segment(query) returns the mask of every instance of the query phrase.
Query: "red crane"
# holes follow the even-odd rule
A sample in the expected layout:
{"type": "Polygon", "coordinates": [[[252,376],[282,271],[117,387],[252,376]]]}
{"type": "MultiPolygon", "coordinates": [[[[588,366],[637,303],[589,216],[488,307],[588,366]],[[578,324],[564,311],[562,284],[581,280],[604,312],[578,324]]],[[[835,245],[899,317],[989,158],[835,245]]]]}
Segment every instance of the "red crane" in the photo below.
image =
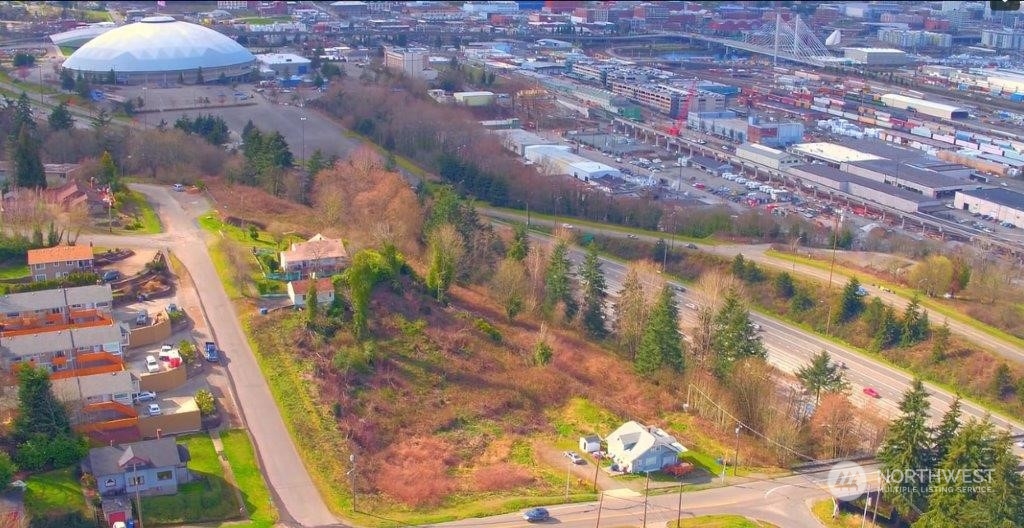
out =
{"type": "Polygon", "coordinates": [[[685,101],[681,102],[677,116],[677,120],[668,130],[669,133],[674,136],[678,136],[685,127],[690,105],[692,101],[697,95],[697,85],[698,79],[694,78],[686,89],[688,94],[685,101]]]}

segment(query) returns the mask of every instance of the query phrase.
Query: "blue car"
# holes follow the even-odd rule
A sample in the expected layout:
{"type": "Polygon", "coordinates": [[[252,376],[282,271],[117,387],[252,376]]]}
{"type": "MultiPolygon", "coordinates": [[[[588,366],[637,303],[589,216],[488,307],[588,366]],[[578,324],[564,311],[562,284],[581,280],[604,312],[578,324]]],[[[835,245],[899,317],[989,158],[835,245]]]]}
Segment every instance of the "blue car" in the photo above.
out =
{"type": "Polygon", "coordinates": [[[523,519],[529,522],[540,522],[545,521],[550,519],[550,513],[544,508],[538,507],[527,510],[523,513],[523,519]]]}

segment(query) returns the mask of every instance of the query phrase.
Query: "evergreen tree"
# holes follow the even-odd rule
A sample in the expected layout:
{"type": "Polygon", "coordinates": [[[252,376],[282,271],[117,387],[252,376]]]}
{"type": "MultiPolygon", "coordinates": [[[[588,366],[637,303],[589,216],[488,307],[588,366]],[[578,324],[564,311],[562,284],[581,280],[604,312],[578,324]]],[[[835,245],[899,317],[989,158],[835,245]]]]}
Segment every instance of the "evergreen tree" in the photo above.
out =
{"type": "Polygon", "coordinates": [[[936,328],[934,331],[932,343],[932,353],[931,357],[932,361],[937,363],[944,360],[948,349],[951,332],[947,321],[941,326],[936,328]]]}
{"type": "Polygon", "coordinates": [[[679,316],[674,293],[670,285],[665,285],[651,311],[650,319],[642,338],[634,362],[634,368],[639,375],[650,375],[664,367],[669,367],[680,373],[684,368],[683,342],[682,335],[679,329],[679,316]]]}
{"type": "Polygon", "coordinates": [[[507,251],[507,257],[520,262],[525,259],[529,252],[529,237],[526,225],[520,222],[514,223],[513,239],[507,251]]]}
{"type": "Polygon", "coordinates": [[[758,357],[763,359],[768,357],[760,338],[751,323],[748,308],[742,303],[735,289],[730,289],[725,298],[722,308],[715,316],[712,326],[712,341],[711,346],[715,359],[713,367],[714,374],[721,379],[725,379],[736,361],[749,357],[758,357]]]}
{"type": "Polygon", "coordinates": [[[900,342],[902,327],[892,306],[888,305],[883,310],[881,318],[871,346],[876,350],[883,350],[891,347],[900,342]]]}
{"type": "Polygon", "coordinates": [[[106,128],[111,122],[111,118],[106,110],[107,109],[101,109],[97,115],[92,121],[92,128],[95,130],[102,130],[106,128]]]}
{"type": "Polygon", "coordinates": [[[105,151],[104,152],[100,160],[100,167],[98,175],[98,179],[101,184],[110,186],[112,190],[117,191],[120,186],[118,175],[118,170],[109,152],[105,151]]]}
{"type": "Polygon", "coordinates": [[[860,293],[861,285],[856,278],[851,278],[843,290],[841,295],[839,309],[839,320],[845,322],[859,315],[864,310],[864,303],[860,293]]]}
{"type": "Polygon", "coordinates": [[[583,288],[582,313],[582,319],[583,327],[588,336],[595,339],[603,339],[607,334],[604,311],[604,302],[607,295],[607,286],[596,246],[593,242],[588,245],[588,250],[585,258],[579,269],[579,274],[583,288]]]}
{"type": "Polygon", "coordinates": [[[89,98],[91,94],[92,89],[90,84],[81,72],[79,72],[76,78],[74,91],[81,97],[84,98],[89,98]]]}
{"type": "Polygon", "coordinates": [[[306,165],[310,176],[315,176],[328,167],[325,157],[322,151],[318,147],[311,155],[306,165]]]}
{"type": "Polygon", "coordinates": [[[71,434],[71,427],[66,408],[54,395],[48,371],[25,363],[18,370],[19,391],[18,389],[19,411],[13,425],[14,436],[20,441],[25,441],[37,436],[52,438],[71,434]]]}
{"type": "Polygon", "coordinates": [[[28,127],[23,127],[17,136],[11,148],[10,154],[14,176],[14,182],[16,186],[26,188],[46,188],[47,185],[44,168],[41,158],[38,142],[31,135],[28,127]]]}
{"type": "Polygon", "coordinates": [[[311,278],[309,281],[309,285],[305,297],[305,307],[307,311],[307,324],[314,324],[319,314],[318,295],[317,287],[315,278],[311,278]]]}
{"type": "Polygon", "coordinates": [[[905,309],[901,324],[900,339],[900,347],[908,347],[922,341],[927,338],[929,325],[928,322],[927,313],[920,309],[919,299],[915,296],[905,309]]]}
{"type": "MultiPolygon", "coordinates": [[[[930,405],[928,401],[928,394],[921,380],[915,378],[910,388],[903,396],[899,404],[901,415],[892,422],[877,457],[881,463],[884,474],[900,474],[930,470],[933,466],[932,432],[928,424],[930,405]]],[[[886,489],[886,496],[903,518],[914,518],[927,509],[927,490],[921,486],[893,486],[886,489]]]]}
{"type": "Polygon", "coordinates": [[[821,393],[842,392],[849,389],[849,383],[845,380],[840,366],[833,362],[831,356],[825,349],[813,357],[810,364],[800,369],[796,375],[806,389],[814,393],[815,397],[815,404],[819,403],[821,393]]]}
{"type": "Polygon", "coordinates": [[[567,321],[574,319],[578,308],[574,297],[569,278],[571,264],[568,258],[568,243],[560,240],[555,246],[550,257],[545,278],[545,291],[544,308],[549,314],[560,301],[564,306],[564,315],[567,321]]]}
{"type": "Polygon", "coordinates": [[[1014,386],[1012,373],[1009,367],[1005,362],[1001,362],[996,369],[992,381],[992,393],[999,399],[1004,399],[1011,395],[1015,388],[1014,386]]]}
{"type": "Polygon", "coordinates": [[[948,411],[944,414],[939,426],[935,429],[932,441],[933,450],[932,457],[933,462],[939,462],[945,459],[956,436],[959,431],[962,414],[960,397],[957,395],[950,407],[948,411]]]}
{"type": "Polygon", "coordinates": [[[774,286],[776,294],[781,297],[787,299],[792,298],[795,292],[795,285],[792,276],[787,272],[783,272],[776,276],[774,282],[774,286]]]}
{"type": "Polygon", "coordinates": [[[815,305],[815,301],[810,296],[808,292],[803,288],[796,288],[794,294],[790,300],[790,310],[796,313],[804,312],[810,309],[815,305]]]}
{"type": "Polygon", "coordinates": [[[70,70],[66,69],[62,69],[60,74],[60,78],[61,88],[65,91],[74,91],[76,84],[75,79],[71,74],[70,70]]]}
{"type": "Polygon", "coordinates": [[[48,123],[51,129],[55,131],[66,130],[72,129],[74,125],[74,120],[72,115],[69,110],[66,102],[62,102],[54,107],[48,118],[48,123]]]}
{"type": "Polygon", "coordinates": [[[36,127],[36,123],[33,116],[30,99],[26,93],[22,92],[17,101],[14,114],[12,135],[16,137],[23,128],[35,133],[36,127]]]}
{"type": "Polygon", "coordinates": [[[105,80],[106,84],[108,84],[112,85],[116,84],[116,74],[114,69],[110,69],[107,74],[105,80]]]}

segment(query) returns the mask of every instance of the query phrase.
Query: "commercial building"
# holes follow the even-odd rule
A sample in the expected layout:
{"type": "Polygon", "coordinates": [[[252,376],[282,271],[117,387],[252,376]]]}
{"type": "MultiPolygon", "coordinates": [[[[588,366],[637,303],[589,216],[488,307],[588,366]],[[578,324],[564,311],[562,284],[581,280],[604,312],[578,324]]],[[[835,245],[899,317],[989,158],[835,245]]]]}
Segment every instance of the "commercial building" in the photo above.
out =
{"type": "Polygon", "coordinates": [[[468,14],[486,17],[492,14],[514,14],[519,12],[519,5],[516,1],[494,0],[489,1],[473,1],[465,2],[462,6],[462,10],[468,14]]]}
{"type": "Polygon", "coordinates": [[[222,78],[235,79],[252,74],[256,64],[255,56],[229,37],[204,26],[176,20],[168,16],[154,16],[106,32],[91,40],[76,51],[61,66],[75,74],[80,73],[91,79],[102,80],[113,70],[117,83],[134,83],[156,81],[168,84],[182,78],[186,82],[211,82],[222,78]]]}
{"type": "Polygon", "coordinates": [[[699,90],[692,93],[687,90],[672,86],[660,84],[639,84],[614,80],[611,84],[613,93],[627,98],[641,105],[652,108],[674,118],[682,117],[678,114],[684,105],[689,99],[688,110],[691,112],[707,112],[720,111],[726,109],[726,97],[721,94],[699,90]]]}
{"type": "Polygon", "coordinates": [[[952,46],[953,40],[952,35],[946,33],[892,28],[880,28],[878,31],[878,39],[884,43],[905,48],[927,47],[948,48],[952,46]]]}
{"type": "Polygon", "coordinates": [[[502,145],[508,150],[521,157],[525,157],[527,147],[538,145],[551,145],[555,143],[534,133],[520,129],[513,129],[509,130],[496,130],[492,132],[501,137],[502,145]]]}
{"type": "Polygon", "coordinates": [[[525,148],[525,155],[526,159],[536,164],[545,173],[551,175],[569,175],[584,181],[591,181],[605,176],[618,177],[623,176],[619,170],[604,164],[595,162],[571,152],[568,146],[546,145],[534,145],[525,148]]]}
{"type": "Polygon", "coordinates": [[[1007,222],[1019,227],[1024,225],[1024,194],[1002,188],[964,190],[956,193],[954,199],[954,207],[973,213],[992,216],[999,222],[1007,222]]]}
{"type": "Polygon", "coordinates": [[[776,174],[781,174],[785,168],[794,165],[801,164],[802,160],[798,157],[784,151],[778,150],[754,143],[749,143],[738,146],[735,152],[736,156],[742,160],[747,161],[757,166],[769,169],[776,174]]]}
{"type": "Polygon", "coordinates": [[[295,54],[286,53],[258,54],[256,58],[259,64],[261,74],[268,74],[264,76],[281,77],[288,78],[295,75],[304,76],[310,73],[311,60],[295,54]]]}
{"type": "Polygon", "coordinates": [[[897,94],[885,94],[881,96],[882,102],[886,105],[894,108],[911,111],[915,111],[923,114],[944,119],[967,119],[969,116],[969,110],[955,106],[897,94]]]}
{"type": "Polygon", "coordinates": [[[714,135],[737,142],[747,142],[749,120],[737,118],[735,113],[728,110],[723,111],[703,112],[689,112],[687,119],[687,127],[691,129],[714,135]]]}
{"type": "Polygon", "coordinates": [[[58,245],[48,248],[30,249],[27,253],[28,265],[34,281],[42,281],[66,277],[72,273],[93,271],[94,261],[92,247],[83,245],[58,245]]]}
{"type": "Polygon", "coordinates": [[[370,10],[369,3],[356,0],[339,0],[328,5],[335,13],[344,18],[359,17],[369,16],[370,10]]]}
{"type": "Polygon", "coordinates": [[[436,78],[437,72],[433,70],[428,69],[428,50],[421,48],[397,48],[389,47],[385,48],[384,59],[384,64],[387,68],[401,72],[410,77],[420,79],[430,80],[436,78]]]}
{"type": "Polygon", "coordinates": [[[844,57],[858,63],[869,66],[895,66],[907,64],[909,60],[906,53],[900,50],[888,48],[844,48],[844,57]]]}
{"type": "Polygon", "coordinates": [[[983,29],[981,33],[981,45],[1000,50],[1013,50],[1018,51],[1024,49],[1024,30],[1004,28],[1005,29],[983,29]]]}

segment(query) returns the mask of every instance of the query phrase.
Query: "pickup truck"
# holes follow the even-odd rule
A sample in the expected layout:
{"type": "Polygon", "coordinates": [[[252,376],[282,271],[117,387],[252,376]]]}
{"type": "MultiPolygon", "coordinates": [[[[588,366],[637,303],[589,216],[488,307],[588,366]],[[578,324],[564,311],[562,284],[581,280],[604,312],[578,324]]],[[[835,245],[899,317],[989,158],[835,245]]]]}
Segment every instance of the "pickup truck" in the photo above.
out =
{"type": "Polygon", "coordinates": [[[204,357],[207,361],[214,362],[219,362],[219,352],[215,342],[211,341],[207,341],[204,346],[203,353],[204,357]]]}

